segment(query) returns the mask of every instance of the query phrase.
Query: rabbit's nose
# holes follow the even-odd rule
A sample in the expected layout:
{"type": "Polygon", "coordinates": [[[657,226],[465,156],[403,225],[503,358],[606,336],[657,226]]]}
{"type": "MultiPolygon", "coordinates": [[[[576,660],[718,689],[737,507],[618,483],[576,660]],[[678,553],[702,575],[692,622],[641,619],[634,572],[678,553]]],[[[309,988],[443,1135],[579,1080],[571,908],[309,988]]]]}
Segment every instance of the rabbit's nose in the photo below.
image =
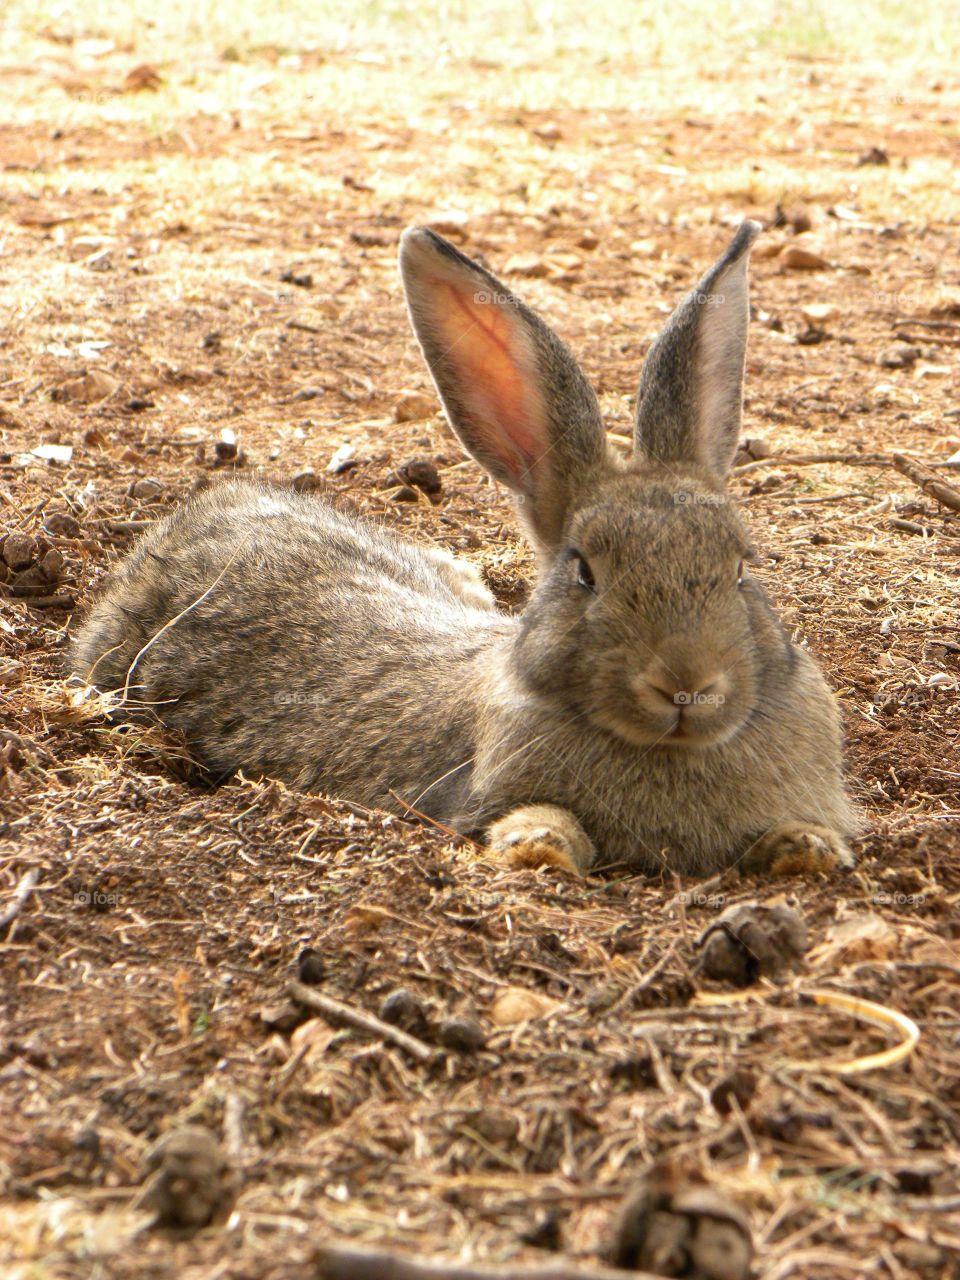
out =
{"type": "Polygon", "coordinates": [[[650,709],[661,713],[669,707],[681,714],[688,714],[690,709],[696,708],[696,714],[707,714],[723,705],[730,685],[729,679],[724,672],[707,672],[691,678],[688,673],[674,673],[660,667],[643,673],[632,681],[634,691],[641,703],[650,709]]]}

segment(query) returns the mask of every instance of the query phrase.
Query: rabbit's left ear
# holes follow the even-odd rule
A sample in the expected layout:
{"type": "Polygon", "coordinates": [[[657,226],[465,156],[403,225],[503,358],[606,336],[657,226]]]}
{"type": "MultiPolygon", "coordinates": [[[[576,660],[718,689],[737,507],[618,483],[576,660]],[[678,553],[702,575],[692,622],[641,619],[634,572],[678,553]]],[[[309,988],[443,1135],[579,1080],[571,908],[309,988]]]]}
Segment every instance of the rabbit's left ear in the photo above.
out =
{"type": "Polygon", "coordinates": [[[401,239],[400,266],[413,327],[453,428],[468,451],[496,478],[520,497],[520,513],[538,542],[546,548],[557,546],[572,499],[607,452],[597,399],[575,360],[558,336],[500,281],[427,228],[411,228],[401,239]]]}
{"type": "Polygon", "coordinates": [[[744,368],[749,311],[747,275],[748,253],[761,228],[757,222],[743,221],[728,249],[680,304],[647,355],[641,377],[636,410],[635,447],[640,455],[664,463],[701,465],[721,478],[727,473],[739,442],[744,368]]]}

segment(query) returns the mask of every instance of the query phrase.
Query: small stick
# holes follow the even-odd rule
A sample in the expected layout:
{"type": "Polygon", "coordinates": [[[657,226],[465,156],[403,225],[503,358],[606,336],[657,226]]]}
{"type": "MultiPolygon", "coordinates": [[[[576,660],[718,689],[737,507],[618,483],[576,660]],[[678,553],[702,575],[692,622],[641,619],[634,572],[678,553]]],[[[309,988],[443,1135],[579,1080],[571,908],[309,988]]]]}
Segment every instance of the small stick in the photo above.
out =
{"type": "MultiPolygon", "coordinates": [[[[525,1266],[513,1263],[494,1265],[459,1264],[416,1257],[406,1257],[390,1252],[342,1246],[321,1246],[316,1256],[318,1274],[325,1280],[625,1280],[626,1273],[619,1269],[582,1267],[570,1262],[559,1261],[543,1266],[525,1266]]],[[[656,1280],[649,1272],[630,1271],[633,1280],[656,1280]]]]}
{"type": "Polygon", "coordinates": [[[28,897],[37,884],[39,877],[39,871],[35,868],[31,868],[23,876],[14,890],[9,904],[0,915],[0,931],[13,922],[20,913],[28,897]]]}
{"type": "Polygon", "coordinates": [[[341,1002],[323,994],[295,980],[288,985],[287,992],[292,999],[323,1015],[335,1023],[342,1023],[381,1039],[391,1041],[408,1052],[420,1062],[432,1062],[437,1056],[437,1052],[423,1041],[367,1012],[341,1002]]]}
{"type": "Polygon", "coordinates": [[[225,1098],[223,1113],[224,1149],[232,1161],[239,1162],[242,1158],[244,1146],[244,1127],[245,1105],[244,1099],[238,1094],[230,1091],[225,1098]]]}
{"type": "Polygon", "coordinates": [[[892,458],[895,469],[911,480],[926,494],[953,511],[960,511],[960,491],[940,478],[937,474],[914,459],[901,454],[895,453],[892,458]]]}
{"type": "MultiPolygon", "coordinates": [[[[955,336],[933,333],[921,335],[904,332],[898,328],[897,336],[900,340],[922,342],[953,347],[960,347],[960,336],[955,336]]],[[[919,322],[908,322],[913,325],[919,322]]]]}
{"type": "Polygon", "coordinates": [[[481,847],[470,837],[466,836],[443,824],[408,803],[404,800],[391,789],[389,793],[403,808],[406,813],[415,817],[419,820],[437,829],[451,838],[465,841],[475,847],[481,847]]]}
{"type": "Polygon", "coordinates": [[[76,595],[69,592],[58,592],[60,593],[37,596],[27,596],[11,595],[9,598],[37,608],[53,608],[72,609],[76,603],[76,595]]]}
{"type": "Polygon", "coordinates": [[[766,466],[773,465],[796,466],[829,463],[838,463],[846,465],[881,466],[889,465],[889,456],[876,454],[872,455],[836,453],[825,453],[821,454],[792,456],[788,455],[774,455],[734,467],[731,471],[731,475],[741,475],[766,466]]]}
{"type": "Polygon", "coordinates": [[[906,319],[894,323],[893,328],[914,327],[919,327],[928,328],[934,330],[948,330],[960,328],[960,324],[956,321],[946,321],[926,320],[918,318],[906,319]]]}

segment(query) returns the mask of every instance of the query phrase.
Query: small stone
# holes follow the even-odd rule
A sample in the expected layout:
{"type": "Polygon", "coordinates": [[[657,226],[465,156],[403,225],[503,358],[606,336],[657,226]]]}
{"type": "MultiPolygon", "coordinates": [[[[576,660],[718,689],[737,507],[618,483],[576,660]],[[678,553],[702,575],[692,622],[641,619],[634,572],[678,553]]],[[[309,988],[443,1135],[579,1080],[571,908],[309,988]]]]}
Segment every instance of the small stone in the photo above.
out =
{"type": "Polygon", "coordinates": [[[425,225],[439,234],[446,236],[463,237],[466,233],[469,221],[469,217],[465,212],[453,210],[439,212],[425,219],[425,225]]]}
{"type": "Polygon", "coordinates": [[[280,277],[281,282],[290,283],[297,287],[307,289],[312,288],[314,281],[312,274],[305,272],[296,272],[292,270],[287,270],[282,273],[280,277]]]}
{"type": "Polygon", "coordinates": [[[335,451],[326,467],[326,471],[331,474],[341,474],[358,465],[356,449],[352,444],[347,443],[338,447],[335,451]]]}
{"type": "Polygon", "coordinates": [[[290,483],[292,488],[298,492],[312,492],[324,487],[323,479],[312,468],[308,467],[292,476],[290,483]]]}
{"type": "Polygon", "coordinates": [[[46,532],[52,535],[72,539],[80,538],[82,532],[80,524],[73,516],[67,513],[54,512],[44,517],[43,527],[46,532]]]}
{"type": "Polygon", "coordinates": [[[471,1054],[484,1050],[486,1043],[486,1037],[482,1028],[475,1020],[465,1017],[450,1017],[440,1023],[437,1037],[440,1044],[447,1049],[466,1054],[471,1054]]]}
{"type": "Polygon", "coordinates": [[[921,351],[918,347],[903,343],[895,343],[881,351],[877,359],[877,365],[886,368],[900,368],[912,366],[921,355],[921,351]]]}
{"type": "Polygon", "coordinates": [[[555,1208],[540,1213],[531,1226],[520,1233],[520,1240],[531,1247],[549,1251],[559,1251],[562,1247],[561,1216],[555,1208]]]}
{"type": "Polygon", "coordinates": [[[592,250],[598,247],[600,240],[599,236],[592,230],[586,229],[581,234],[577,241],[578,247],[587,250],[592,250]]]}
{"type": "Polygon", "coordinates": [[[306,1015],[302,1008],[289,1000],[281,1000],[262,1006],[259,1011],[259,1016],[262,1022],[270,1029],[283,1034],[289,1034],[305,1021],[306,1015]]]}
{"type": "Polygon", "coordinates": [[[418,421],[432,416],[439,412],[439,404],[434,398],[426,394],[414,391],[406,391],[399,395],[394,406],[394,418],[396,422],[418,421]]]}
{"type": "Polygon", "coordinates": [[[748,460],[763,460],[773,456],[773,451],[766,438],[752,437],[743,440],[740,447],[748,456],[748,460]]]}
{"type": "Polygon", "coordinates": [[[51,398],[58,402],[74,401],[80,403],[94,403],[114,394],[120,386],[119,380],[101,370],[94,370],[77,378],[67,380],[51,392],[51,398]]]}
{"type": "Polygon", "coordinates": [[[124,409],[131,413],[138,413],[155,407],[154,402],[148,398],[140,396],[134,396],[125,402],[124,409]]]}
{"type": "Polygon", "coordinates": [[[562,132],[558,124],[553,121],[547,121],[541,125],[534,127],[533,133],[543,141],[554,142],[562,138],[562,132]]]}
{"type": "Polygon", "coordinates": [[[549,274],[549,266],[540,255],[533,253],[520,253],[511,256],[505,264],[504,271],[506,275],[514,275],[535,278],[543,277],[549,274]]]}
{"type": "Polygon", "coordinates": [[[220,351],[222,343],[222,335],[220,331],[210,331],[203,337],[201,345],[204,350],[213,351],[220,351]]]}
{"type": "Polygon", "coordinates": [[[795,245],[786,247],[780,256],[780,260],[784,267],[791,270],[802,270],[813,271],[826,269],[830,267],[829,261],[818,253],[795,245]]]}
{"type": "Polygon", "coordinates": [[[46,443],[37,446],[30,451],[30,457],[35,457],[47,462],[65,465],[71,461],[73,453],[73,446],[54,443],[46,443]]]}
{"type": "Polygon", "coordinates": [[[214,447],[217,462],[229,462],[237,460],[239,451],[236,436],[230,429],[224,431],[220,440],[216,441],[214,447]]]}
{"type": "Polygon", "coordinates": [[[807,346],[818,345],[827,339],[829,336],[824,329],[818,327],[808,326],[808,328],[798,334],[796,340],[799,346],[807,346]]]}
{"type": "Polygon", "coordinates": [[[28,534],[16,532],[8,535],[4,540],[2,553],[3,561],[11,570],[18,572],[27,568],[34,562],[38,553],[38,545],[36,539],[28,534]]]}
{"type": "Polygon", "coordinates": [[[872,166],[887,166],[891,163],[888,153],[882,148],[874,146],[861,154],[857,161],[857,167],[872,166]]]}
{"type": "Polygon", "coordinates": [[[199,1126],[187,1125],[166,1133],[149,1151],[144,1162],[145,1184],[136,1202],[136,1208],[154,1211],[157,1225],[194,1230],[200,1229],[216,1217],[223,1217],[232,1204],[235,1190],[229,1164],[219,1144],[210,1132],[199,1126]]]}
{"type": "Polygon", "coordinates": [[[159,482],[146,478],[135,480],[128,488],[128,496],[146,501],[151,501],[159,497],[163,490],[159,482]]]}
{"type": "Polygon", "coordinates": [[[836,316],[838,308],[832,303],[809,303],[800,308],[801,315],[810,325],[819,325],[836,316]]]}

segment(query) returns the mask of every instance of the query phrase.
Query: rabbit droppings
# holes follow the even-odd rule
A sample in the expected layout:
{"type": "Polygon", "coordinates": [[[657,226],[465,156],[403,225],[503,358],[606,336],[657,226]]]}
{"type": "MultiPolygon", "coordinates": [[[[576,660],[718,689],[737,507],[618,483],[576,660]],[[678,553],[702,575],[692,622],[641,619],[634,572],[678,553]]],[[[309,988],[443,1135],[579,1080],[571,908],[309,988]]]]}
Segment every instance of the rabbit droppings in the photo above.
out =
{"type": "Polygon", "coordinates": [[[633,455],[623,459],[608,446],[596,397],[567,347],[506,286],[429,229],[410,228],[401,239],[400,266],[412,324],[450,421],[466,450],[512,492],[539,559],[536,585],[521,617],[503,616],[472,566],[336,511],[319,497],[247,481],[228,481],[192,497],[143,537],[112,578],[81,628],[72,649],[71,671],[102,690],[119,692],[119,715],[157,718],[178,731],[213,781],[242,771],[396,811],[396,797],[445,824],[476,834],[520,865],[550,862],[583,873],[596,862],[625,862],[651,872],[710,873],[735,864],[752,869],[851,865],[847,840],[859,827],[842,782],[840,722],[833,698],[811,655],[790,641],[750,572],[751,540],[723,485],[739,440],[748,313],[747,259],[759,225],[744,221],[726,251],[676,309],[646,358],[639,385],[633,455]]]}

